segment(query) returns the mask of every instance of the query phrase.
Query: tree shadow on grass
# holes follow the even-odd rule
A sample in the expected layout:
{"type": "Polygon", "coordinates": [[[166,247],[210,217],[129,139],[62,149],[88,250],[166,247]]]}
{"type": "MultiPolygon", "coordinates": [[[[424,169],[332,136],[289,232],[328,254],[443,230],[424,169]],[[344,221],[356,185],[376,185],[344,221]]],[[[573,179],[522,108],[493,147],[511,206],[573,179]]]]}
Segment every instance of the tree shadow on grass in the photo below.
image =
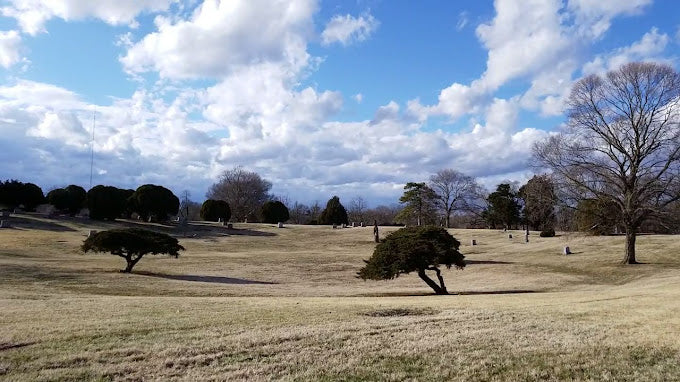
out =
{"type": "MultiPolygon", "coordinates": [[[[489,291],[449,291],[448,296],[465,295],[489,295],[512,294],[518,294],[541,293],[541,291],[533,290],[493,290],[489,291]]],[[[409,293],[401,292],[393,292],[375,293],[361,294],[358,296],[367,297],[416,297],[441,296],[443,295],[438,295],[432,292],[424,292],[409,293]]]]}
{"type": "Polygon", "coordinates": [[[53,222],[19,216],[14,215],[8,218],[1,218],[6,221],[10,226],[6,228],[22,230],[30,229],[43,230],[57,232],[72,232],[76,231],[76,230],[67,226],[53,222]]]}
{"type": "Polygon", "coordinates": [[[151,272],[133,272],[133,274],[175,280],[184,281],[201,282],[222,284],[245,285],[251,284],[268,285],[273,285],[279,283],[252,280],[236,278],[217,276],[187,275],[181,275],[163,274],[151,272]]]}
{"type": "Polygon", "coordinates": [[[498,264],[515,264],[512,262],[501,261],[489,260],[465,260],[466,265],[477,265],[498,264]]]}

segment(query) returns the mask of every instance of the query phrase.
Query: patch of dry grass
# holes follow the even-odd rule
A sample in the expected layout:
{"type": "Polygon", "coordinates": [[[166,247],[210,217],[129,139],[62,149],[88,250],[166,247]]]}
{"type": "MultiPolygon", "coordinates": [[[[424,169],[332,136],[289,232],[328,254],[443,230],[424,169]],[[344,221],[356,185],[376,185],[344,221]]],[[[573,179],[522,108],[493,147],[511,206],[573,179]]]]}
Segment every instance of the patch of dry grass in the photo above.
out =
{"type": "MultiPolygon", "coordinates": [[[[435,296],[414,274],[383,282],[363,282],[354,275],[373,250],[372,227],[333,230],[328,227],[237,225],[234,232],[215,225],[201,225],[188,234],[197,236],[180,240],[188,250],[177,259],[150,256],[142,260],[131,275],[117,273],[123,261],[113,256],[79,254],[78,247],[89,229],[104,229],[112,225],[75,220],[51,221],[27,216],[12,229],[0,229],[0,379],[15,381],[56,380],[329,380],[468,380],[676,380],[680,378],[680,280],[677,236],[643,236],[638,239],[639,259],[647,264],[631,267],[618,265],[623,248],[622,237],[584,237],[577,234],[545,239],[533,234],[526,245],[517,231],[511,241],[504,232],[483,230],[452,230],[471,264],[463,271],[450,270],[445,273],[448,289],[461,295],[435,296]],[[569,245],[576,254],[561,257],[562,246],[569,245]],[[467,246],[474,237],[480,245],[467,246]]],[[[157,226],[172,233],[173,228],[157,226]]]]}

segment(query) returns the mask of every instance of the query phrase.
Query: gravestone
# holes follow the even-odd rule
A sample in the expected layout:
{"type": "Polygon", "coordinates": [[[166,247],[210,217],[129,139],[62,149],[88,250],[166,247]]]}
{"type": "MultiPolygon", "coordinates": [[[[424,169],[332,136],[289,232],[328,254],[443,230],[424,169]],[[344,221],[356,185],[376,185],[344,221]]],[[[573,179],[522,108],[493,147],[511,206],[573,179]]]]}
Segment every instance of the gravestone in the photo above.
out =
{"type": "Polygon", "coordinates": [[[473,246],[477,245],[477,243],[475,239],[472,239],[471,241],[471,245],[473,246]]]}
{"type": "Polygon", "coordinates": [[[223,221],[223,219],[222,218],[218,218],[218,223],[222,223],[223,221]]]}
{"type": "Polygon", "coordinates": [[[569,246],[565,246],[564,249],[563,254],[565,255],[569,255],[573,253],[570,250],[569,246]]]}
{"type": "Polygon", "coordinates": [[[361,227],[366,227],[365,221],[364,223],[363,221],[360,223],[361,227]]]}
{"type": "Polygon", "coordinates": [[[283,222],[278,222],[278,228],[284,228],[283,222]]]}
{"type": "Polygon", "coordinates": [[[511,239],[513,238],[512,234],[508,234],[508,238],[511,239]]]}
{"type": "Polygon", "coordinates": [[[9,226],[7,222],[8,221],[2,220],[0,220],[0,228],[8,228],[9,226]]]}
{"type": "Polygon", "coordinates": [[[88,237],[92,237],[93,235],[97,233],[97,230],[89,230],[88,235],[88,237]]]}
{"type": "Polygon", "coordinates": [[[228,223],[227,226],[228,229],[233,229],[233,225],[232,223],[228,223]]]}
{"type": "Polygon", "coordinates": [[[353,228],[357,227],[357,223],[356,222],[352,222],[352,226],[353,228]]]}
{"type": "Polygon", "coordinates": [[[333,229],[337,229],[337,224],[334,223],[332,226],[333,229]]]}

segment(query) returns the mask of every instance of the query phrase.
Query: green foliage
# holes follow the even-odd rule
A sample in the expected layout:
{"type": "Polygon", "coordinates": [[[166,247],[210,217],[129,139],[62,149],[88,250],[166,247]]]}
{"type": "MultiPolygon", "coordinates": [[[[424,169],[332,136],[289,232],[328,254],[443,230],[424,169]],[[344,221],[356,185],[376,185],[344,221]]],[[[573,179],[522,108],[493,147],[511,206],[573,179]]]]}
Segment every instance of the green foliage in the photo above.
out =
{"type": "Polygon", "coordinates": [[[38,205],[44,203],[45,199],[42,189],[37,185],[30,183],[23,183],[16,180],[8,180],[4,182],[0,182],[0,207],[11,209],[24,205],[23,206],[26,211],[34,211],[38,205]]]}
{"type": "Polygon", "coordinates": [[[598,199],[585,199],[578,202],[574,217],[576,224],[578,230],[596,235],[605,235],[612,234],[620,220],[620,210],[616,204],[612,200],[598,199]]]}
{"type": "Polygon", "coordinates": [[[217,221],[221,218],[225,222],[230,220],[231,214],[231,210],[229,205],[226,201],[209,199],[202,204],[200,211],[200,216],[202,220],[209,221],[217,221]]]}
{"type": "Polygon", "coordinates": [[[178,257],[180,250],[184,250],[184,247],[179,244],[177,239],[165,234],[137,228],[127,228],[123,229],[117,229],[99,232],[92,235],[85,240],[80,249],[86,253],[90,251],[97,252],[107,252],[113,255],[125,258],[127,262],[127,266],[123,272],[130,272],[136,263],[146,254],[167,254],[171,256],[178,257]]]}
{"type": "Polygon", "coordinates": [[[406,205],[395,218],[401,222],[408,223],[415,220],[415,224],[419,226],[426,222],[435,223],[436,219],[436,205],[437,195],[430,187],[423,183],[408,182],[404,187],[405,193],[400,197],[399,202],[406,205]]]}
{"type": "Polygon", "coordinates": [[[519,223],[519,213],[520,207],[516,200],[517,195],[512,190],[509,184],[499,184],[494,192],[489,195],[488,199],[489,207],[483,214],[484,219],[493,227],[497,225],[502,225],[509,228],[513,225],[519,223]]]}
{"type": "Polygon", "coordinates": [[[167,220],[168,216],[178,214],[180,201],[171,191],[164,187],[151,184],[147,184],[138,187],[129,199],[129,204],[133,211],[141,216],[145,220],[151,217],[163,221],[167,220]]]}
{"type": "Polygon", "coordinates": [[[546,229],[540,232],[539,236],[542,237],[554,237],[555,235],[556,234],[554,229],[550,228],[551,229],[546,229]]]}
{"type": "MultiPolygon", "coordinates": [[[[402,274],[407,274],[411,272],[418,272],[420,277],[423,278],[425,270],[435,270],[439,275],[438,266],[442,264],[448,268],[455,266],[461,269],[465,267],[464,257],[459,251],[460,243],[443,228],[431,226],[413,226],[399,229],[387,236],[382,242],[377,245],[371,258],[365,261],[365,265],[358,273],[358,277],[363,279],[382,280],[387,280],[395,278],[402,274]]],[[[446,293],[441,277],[441,289],[446,293]]]]}
{"type": "Polygon", "coordinates": [[[557,198],[555,192],[555,186],[549,175],[535,175],[525,185],[520,188],[517,196],[524,201],[523,215],[527,223],[535,229],[548,230],[555,226],[555,206],[557,198]]]}
{"type": "Polygon", "coordinates": [[[86,192],[82,187],[75,185],[70,185],[62,189],[54,189],[47,194],[47,199],[48,203],[54,206],[56,210],[69,214],[73,217],[77,213],[84,207],[87,196],[86,192]]]}
{"type": "Polygon", "coordinates": [[[91,219],[100,220],[115,220],[125,213],[127,206],[127,200],[134,191],[130,190],[121,189],[111,186],[98,185],[87,191],[87,205],[91,219]]]}
{"type": "Polygon", "coordinates": [[[341,204],[339,199],[337,196],[333,196],[332,198],[328,200],[326,207],[322,212],[319,218],[319,224],[323,224],[327,225],[332,224],[348,224],[348,216],[345,207],[341,204]]]}
{"type": "Polygon", "coordinates": [[[287,207],[280,201],[268,201],[264,203],[261,209],[261,215],[263,222],[268,223],[272,223],[285,222],[290,219],[289,211],[287,207]]]}

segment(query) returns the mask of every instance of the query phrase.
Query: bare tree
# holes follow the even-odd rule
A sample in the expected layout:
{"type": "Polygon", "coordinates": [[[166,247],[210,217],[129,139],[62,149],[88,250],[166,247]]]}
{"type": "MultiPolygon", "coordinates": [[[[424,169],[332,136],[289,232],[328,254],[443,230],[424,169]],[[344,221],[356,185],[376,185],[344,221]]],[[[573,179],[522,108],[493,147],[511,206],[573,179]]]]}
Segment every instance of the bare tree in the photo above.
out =
{"type": "Polygon", "coordinates": [[[290,218],[293,223],[298,224],[302,224],[306,222],[306,220],[310,213],[309,211],[309,207],[304,204],[300,203],[296,201],[290,209],[289,208],[290,214],[290,218]]]}
{"type": "Polygon", "coordinates": [[[356,222],[363,222],[365,217],[364,215],[367,209],[367,204],[365,200],[360,196],[356,196],[350,201],[348,210],[349,220],[356,222]]]}
{"type": "Polygon", "coordinates": [[[232,211],[232,215],[236,221],[243,221],[250,216],[255,216],[261,205],[271,197],[268,193],[272,186],[270,182],[261,178],[257,173],[248,171],[240,166],[238,166],[230,170],[225,171],[221,176],[219,181],[211,186],[206,196],[208,199],[223,200],[228,203],[232,211]]]}
{"type": "Polygon", "coordinates": [[[451,169],[444,169],[431,176],[429,186],[436,194],[436,201],[438,206],[441,210],[446,222],[446,227],[450,228],[450,220],[452,213],[456,210],[467,210],[473,200],[477,195],[479,187],[473,178],[455,170],[451,169]]]}
{"type": "Polygon", "coordinates": [[[603,75],[591,75],[580,80],[573,87],[568,102],[568,126],[566,132],[553,136],[535,146],[534,155],[539,162],[553,171],[555,180],[561,184],[560,191],[565,199],[573,205],[580,199],[597,199],[615,204],[620,212],[621,224],[626,230],[626,239],[624,263],[636,264],[635,246],[637,233],[644,220],[659,213],[667,206],[680,198],[680,75],[668,65],[653,63],[630,63],[603,75]]]}
{"type": "Polygon", "coordinates": [[[309,208],[309,215],[310,221],[316,221],[318,225],[318,220],[321,213],[323,209],[318,200],[315,200],[311,206],[309,208]]]}

